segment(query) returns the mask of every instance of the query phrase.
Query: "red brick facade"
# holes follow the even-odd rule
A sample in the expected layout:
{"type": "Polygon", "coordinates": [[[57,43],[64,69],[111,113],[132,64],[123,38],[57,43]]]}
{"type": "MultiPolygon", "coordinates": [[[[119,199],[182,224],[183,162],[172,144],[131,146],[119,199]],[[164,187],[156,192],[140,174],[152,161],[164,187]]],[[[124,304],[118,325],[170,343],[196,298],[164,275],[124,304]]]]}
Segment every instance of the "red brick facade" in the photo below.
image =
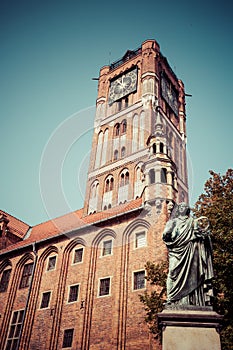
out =
{"type": "MultiPolygon", "coordinates": [[[[16,349],[16,343],[19,350],[60,349],[64,348],[86,350],[114,349],[139,350],[159,349],[144,320],[145,312],[138,296],[150,287],[144,278],[146,261],[158,262],[166,258],[166,250],[161,238],[162,232],[169,214],[170,205],[176,201],[188,200],[185,142],[185,108],[183,84],[176,77],[160,52],[159,45],[153,40],[148,40],[137,50],[127,52],[121,60],[101,69],[100,73],[95,125],[84,209],[79,210],[59,218],[37,225],[30,230],[27,225],[18,224],[22,232],[18,240],[2,247],[0,259],[0,349],[9,350],[16,349]],[[137,86],[109,104],[108,101],[112,83],[119,88],[117,79],[125,79],[123,76],[137,67],[137,86]],[[167,96],[162,84],[172,92],[167,96]],[[177,102],[172,101],[175,97],[173,90],[176,92],[177,102]]],[[[6,226],[13,222],[17,227],[17,219],[5,213],[4,221],[6,226]]]]}

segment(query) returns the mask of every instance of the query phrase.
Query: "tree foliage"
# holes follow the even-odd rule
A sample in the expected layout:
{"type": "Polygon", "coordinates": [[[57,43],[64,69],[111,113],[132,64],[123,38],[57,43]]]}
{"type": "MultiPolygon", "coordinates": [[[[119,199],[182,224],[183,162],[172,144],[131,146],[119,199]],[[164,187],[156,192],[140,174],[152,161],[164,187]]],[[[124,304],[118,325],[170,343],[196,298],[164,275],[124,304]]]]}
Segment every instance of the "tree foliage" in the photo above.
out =
{"type": "Polygon", "coordinates": [[[151,292],[145,291],[143,295],[140,295],[140,301],[144,304],[146,315],[145,321],[148,323],[150,331],[153,333],[155,338],[161,342],[161,331],[158,326],[158,319],[157,314],[163,310],[166,296],[166,288],[167,270],[168,266],[167,262],[162,262],[158,264],[155,264],[151,262],[147,262],[145,267],[147,272],[146,278],[154,288],[151,292]]]}
{"type": "Polygon", "coordinates": [[[218,174],[213,171],[209,171],[211,176],[206,182],[204,188],[204,192],[199,198],[195,205],[194,212],[197,217],[202,215],[207,216],[210,222],[211,226],[213,250],[213,261],[215,277],[213,282],[215,291],[214,308],[220,314],[224,315],[223,327],[221,335],[222,350],[229,350],[233,348],[233,262],[233,169],[228,169],[225,175],[218,174]]]}

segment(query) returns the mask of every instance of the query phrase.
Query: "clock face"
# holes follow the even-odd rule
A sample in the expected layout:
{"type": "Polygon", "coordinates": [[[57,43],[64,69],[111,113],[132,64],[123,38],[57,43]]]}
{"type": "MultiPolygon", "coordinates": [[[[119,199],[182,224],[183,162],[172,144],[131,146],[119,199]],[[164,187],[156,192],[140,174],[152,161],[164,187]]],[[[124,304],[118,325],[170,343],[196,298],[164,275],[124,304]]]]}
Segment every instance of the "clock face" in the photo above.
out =
{"type": "Polygon", "coordinates": [[[132,70],[127,72],[111,82],[110,84],[109,97],[108,101],[110,105],[111,104],[116,101],[120,99],[137,90],[137,67],[132,70]]]}
{"type": "Polygon", "coordinates": [[[174,88],[169,80],[163,75],[161,78],[161,92],[162,96],[171,108],[176,116],[178,116],[178,98],[176,90],[174,88]]]}

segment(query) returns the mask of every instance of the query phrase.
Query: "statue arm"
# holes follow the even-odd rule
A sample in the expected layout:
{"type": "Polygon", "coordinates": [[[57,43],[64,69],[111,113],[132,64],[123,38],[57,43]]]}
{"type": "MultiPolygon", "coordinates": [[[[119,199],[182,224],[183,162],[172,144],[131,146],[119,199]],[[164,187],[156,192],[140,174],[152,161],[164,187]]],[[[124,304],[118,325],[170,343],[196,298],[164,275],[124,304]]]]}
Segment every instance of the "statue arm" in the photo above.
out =
{"type": "Polygon", "coordinates": [[[172,239],[172,234],[174,229],[176,225],[176,224],[175,220],[169,220],[167,223],[163,232],[163,239],[166,243],[166,241],[171,241],[172,239]]]}

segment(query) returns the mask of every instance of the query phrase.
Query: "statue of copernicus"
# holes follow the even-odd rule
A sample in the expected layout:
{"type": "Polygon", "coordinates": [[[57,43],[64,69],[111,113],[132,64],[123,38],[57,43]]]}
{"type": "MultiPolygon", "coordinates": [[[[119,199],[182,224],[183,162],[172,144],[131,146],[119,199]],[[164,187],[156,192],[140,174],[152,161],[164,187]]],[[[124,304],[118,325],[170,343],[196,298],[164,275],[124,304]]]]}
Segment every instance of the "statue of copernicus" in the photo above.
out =
{"type": "Polygon", "coordinates": [[[167,280],[167,305],[172,304],[179,307],[180,305],[184,306],[189,305],[201,307],[211,305],[211,297],[213,296],[212,285],[213,272],[212,257],[212,250],[209,227],[209,222],[206,217],[202,217],[195,219],[190,216],[190,207],[185,203],[181,203],[173,209],[170,220],[166,224],[163,234],[163,239],[168,249],[169,261],[169,268],[167,280]]]}

